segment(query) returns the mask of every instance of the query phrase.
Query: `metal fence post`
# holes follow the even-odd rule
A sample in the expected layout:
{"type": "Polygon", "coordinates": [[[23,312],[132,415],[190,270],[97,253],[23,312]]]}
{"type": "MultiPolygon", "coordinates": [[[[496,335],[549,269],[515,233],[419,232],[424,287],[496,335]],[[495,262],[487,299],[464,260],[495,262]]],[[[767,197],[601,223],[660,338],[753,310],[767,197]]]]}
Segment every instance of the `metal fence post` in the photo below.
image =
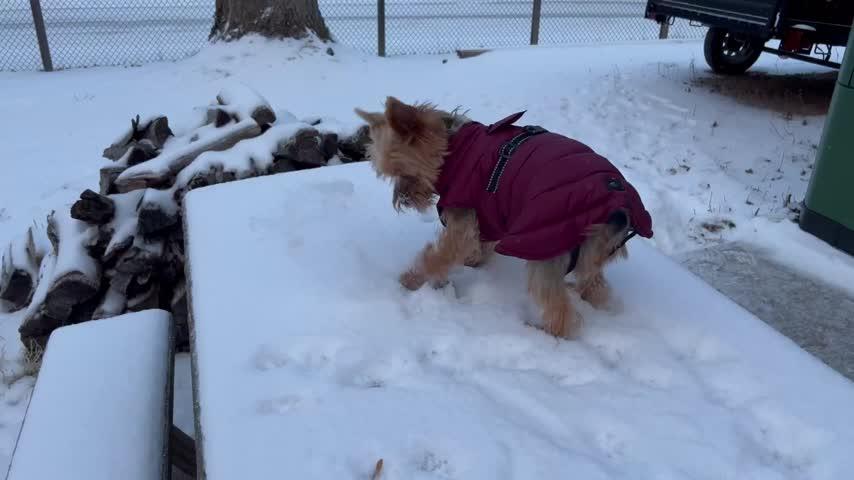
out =
{"type": "Polygon", "coordinates": [[[531,45],[537,45],[539,38],[540,23],[541,17],[541,10],[542,0],[533,0],[531,31],[530,41],[531,45]]]}
{"type": "Polygon", "coordinates": [[[382,57],[386,56],[386,29],[385,4],[385,0],[377,0],[378,12],[377,18],[378,20],[378,29],[377,33],[378,41],[378,55],[382,57]]]}
{"type": "Polygon", "coordinates": [[[669,35],[669,31],[670,21],[669,17],[662,22],[660,24],[659,39],[667,39],[669,35]]]}
{"type": "Polygon", "coordinates": [[[30,0],[31,10],[38,43],[44,69],[47,72],[53,71],[53,66],[43,17],[40,0],[30,0]]]}

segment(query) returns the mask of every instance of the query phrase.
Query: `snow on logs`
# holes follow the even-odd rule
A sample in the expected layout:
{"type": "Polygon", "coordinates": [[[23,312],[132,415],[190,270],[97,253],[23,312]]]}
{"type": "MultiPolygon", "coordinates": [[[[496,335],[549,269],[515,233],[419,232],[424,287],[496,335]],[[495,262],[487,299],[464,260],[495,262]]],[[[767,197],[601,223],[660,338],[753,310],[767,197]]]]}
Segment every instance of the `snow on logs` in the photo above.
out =
{"type": "Polygon", "coordinates": [[[366,125],[350,131],[330,119],[317,118],[300,121],[287,111],[276,112],[262,96],[247,86],[238,85],[218,93],[215,103],[207,106],[204,122],[183,135],[175,135],[166,116],[135,117],[129,125],[102,154],[113,163],[100,169],[98,192],[86,189],[68,212],[52,211],[43,229],[37,223],[2,251],[0,266],[0,298],[9,310],[26,310],[19,332],[25,345],[45,345],[51,332],[59,326],[153,308],[171,311],[176,322],[179,348],[188,347],[186,284],[184,276],[184,238],[181,221],[183,196],[192,189],[251,177],[365,160],[368,133],[366,125]]]}

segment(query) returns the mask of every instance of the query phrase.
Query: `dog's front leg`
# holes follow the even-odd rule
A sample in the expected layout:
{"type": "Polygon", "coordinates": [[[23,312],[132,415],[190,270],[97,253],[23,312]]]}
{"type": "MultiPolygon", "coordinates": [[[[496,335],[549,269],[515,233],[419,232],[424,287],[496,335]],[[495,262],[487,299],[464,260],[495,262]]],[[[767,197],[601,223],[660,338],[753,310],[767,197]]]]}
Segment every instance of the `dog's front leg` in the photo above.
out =
{"type": "Polygon", "coordinates": [[[400,283],[407,289],[416,290],[429,280],[438,285],[446,284],[449,272],[454,266],[462,264],[476,249],[480,247],[479,232],[475,211],[467,209],[447,209],[442,213],[446,226],[440,234],[436,242],[426,245],[417,258],[415,264],[400,276],[400,283]]]}
{"type": "Polygon", "coordinates": [[[494,253],[494,249],[497,242],[480,242],[480,243],[476,250],[467,257],[464,263],[467,267],[477,268],[482,266],[487,263],[494,253]]]}

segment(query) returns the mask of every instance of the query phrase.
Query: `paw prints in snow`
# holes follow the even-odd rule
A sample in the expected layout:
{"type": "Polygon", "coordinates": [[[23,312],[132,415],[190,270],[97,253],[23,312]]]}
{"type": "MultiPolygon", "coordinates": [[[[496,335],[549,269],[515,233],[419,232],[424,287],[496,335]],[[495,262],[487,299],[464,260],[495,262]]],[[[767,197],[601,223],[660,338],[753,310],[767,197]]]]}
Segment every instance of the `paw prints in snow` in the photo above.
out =
{"type": "Polygon", "coordinates": [[[756,406],[750,409],[751,420],[748,424],[746,433],[756,449],[760,452],[765,462],[791,472],[799,472],[809,479],[811,470],[817,462],[819,456],[831,439],[829,434],[811,426],[780,408],[774,405],[765,404],[756,406]]]}
{"type": "Polygon", "coordinates": [[[289,362],[288,355],[284,352],[271,345],[263,345],[257,350],[253,363],[256,368],[261,371],[266,371],[286,367],[289,362]]]}
{"type": "Polygon", "coordinates": [[[342,209],[347,207],[347,200],[351,198],[355,191],[355,186],[351,181],[343,180],[337,180],[335,181],[330,181],[314,183],[310,185],[311,189],[321,194],[321,201],[326,208],[335,209],[342,209]]]}
{"type": "Polygon", "coordinates": [[[357,361],[349,367],[341,369],[339,377],[341,385],[360,388],[381,388],[402,382],[404,378],[415,375],[418,370],[418,361],[411,353],[403,352],[390,352],[382,355],[377,355],[372,358],[367,354],[362,355],[362,359],[357,361]]]}
{"type": "Polygon", "coordinates": [[[282,415],[290,413],[294,411],[303,409],[319,401],[310,394],[286,394],[281,396],[259,402],[259,413],[266,415],[282,415]]]}

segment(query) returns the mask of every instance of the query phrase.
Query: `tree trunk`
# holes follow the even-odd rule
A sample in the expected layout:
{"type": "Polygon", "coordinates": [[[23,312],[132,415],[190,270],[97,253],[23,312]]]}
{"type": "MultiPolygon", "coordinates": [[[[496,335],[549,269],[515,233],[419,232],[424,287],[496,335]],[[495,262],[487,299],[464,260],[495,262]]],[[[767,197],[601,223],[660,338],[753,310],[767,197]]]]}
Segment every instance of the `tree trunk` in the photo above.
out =
{"type": "Polygon", "coordinates": [[[319,9],[318,0],[216,0],[216,9],[214,25],[210,35],[211,39],[233,40],[251,33],[257,33],[267,37],[278,38],[302,38],[311,32],[323,40],[330,40],[331,36],[319,9]]]}

